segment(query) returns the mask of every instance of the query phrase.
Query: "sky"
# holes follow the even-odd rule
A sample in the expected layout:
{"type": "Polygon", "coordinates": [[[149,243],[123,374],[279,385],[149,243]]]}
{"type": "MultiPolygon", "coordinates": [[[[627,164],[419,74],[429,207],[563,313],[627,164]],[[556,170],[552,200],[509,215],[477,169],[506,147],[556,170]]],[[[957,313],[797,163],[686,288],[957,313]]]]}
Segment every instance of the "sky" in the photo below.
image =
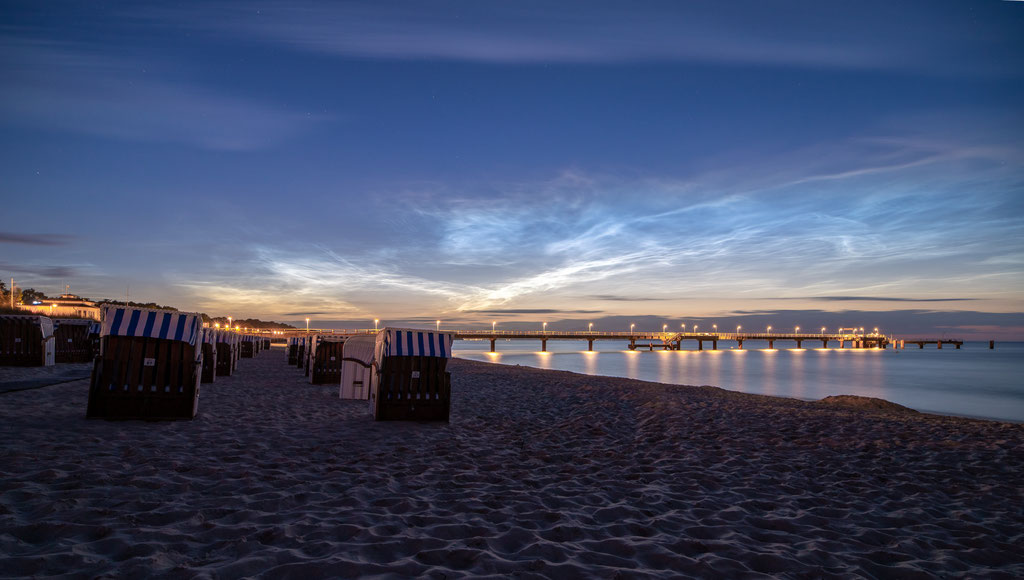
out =
{"type": "Polygon", "coordinates": [[[0,2],[0,276],[53,295],[65,289],[92,299],[129,297],[211,314],[344,328],[389,324],[482,328],[587,328],[614,330],[668,324],[879,326],[887,332],[1024,340],[1024,2],[999,0],[901,1],[341,2],[0,2]]]}

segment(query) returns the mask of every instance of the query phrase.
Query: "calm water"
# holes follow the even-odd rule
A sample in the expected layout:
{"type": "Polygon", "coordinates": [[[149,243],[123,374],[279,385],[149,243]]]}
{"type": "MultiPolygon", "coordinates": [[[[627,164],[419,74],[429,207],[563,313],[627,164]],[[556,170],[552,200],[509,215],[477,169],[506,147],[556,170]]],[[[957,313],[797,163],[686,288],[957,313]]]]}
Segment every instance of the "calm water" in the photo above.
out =
{"type": "Polygon", "coordinates": [[[454,345],[454,356],[468,359],[600,375],[623,377],[674,384],[711,385],[742,392],[815,400],[831,395],[848,394],[880,398],[927,412],[1024,422],[1024,343],[997,343],[995,350],[988,350],[988,342],[968,343],[958,350],[948,344],[940,351],[933,344],[920,351],[915,345],[899,352],[891,350],[818,349],[786,350],[729,349],[716,351],[627,351],[625,343],[597,340],[593,354],[586,352],[586,341],[548,341],[549,353],[539,353],[539,341],[499,341],[496,354],[489,353],[489,342],[459,340],[454,345]]]}

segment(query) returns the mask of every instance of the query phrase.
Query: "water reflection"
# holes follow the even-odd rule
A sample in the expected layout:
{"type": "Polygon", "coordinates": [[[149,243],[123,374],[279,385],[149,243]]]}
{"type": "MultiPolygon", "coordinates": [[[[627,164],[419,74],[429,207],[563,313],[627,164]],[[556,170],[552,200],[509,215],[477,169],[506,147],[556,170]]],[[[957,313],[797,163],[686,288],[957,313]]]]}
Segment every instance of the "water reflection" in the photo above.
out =
{"type": "Polygon", "coordinates": [[[831,395],[848,394],[882,398],[920,410],[1024,421],[1024,385],[1019,377],[1024,375],[1024,345],[991,351],[981,347],[971,350],[908,350],[897,352],[878,349],[828,348],[768,350],[747,349],[666,351],[605,350],[598,352],[585,352],[586,342],[549,343],[552,352],[538,352],[529,344],[502,343],[503,352],[490,353],[486,342],[464,344],[461,340],[455,348],[455,356],[484,361],[630,378],[674,384],[713,385],[732,390],[814,400],[831,395]]]}

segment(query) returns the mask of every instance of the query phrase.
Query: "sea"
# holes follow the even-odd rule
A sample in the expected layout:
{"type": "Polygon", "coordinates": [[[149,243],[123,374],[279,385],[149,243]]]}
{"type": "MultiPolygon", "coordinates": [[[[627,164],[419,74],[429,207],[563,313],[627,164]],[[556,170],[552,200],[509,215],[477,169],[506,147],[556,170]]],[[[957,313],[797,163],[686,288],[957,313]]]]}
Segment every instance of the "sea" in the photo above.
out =
{"type": "Polygon", "coordinates": [[[756,343],[748,342],[744,349],[724,348],[717,350],[684,350],[674,351],[628,350],[626,342],[594,341],[594,352],[588,352],[586,341],[548,341],[548,352],[539,352],[541,342],[528,340],[498,340],[496,353],[491,353],[488,340],[458,340],[453,347],[453,356],[472,360],[682,385],[708,385],[736,391],[815,401],[831,395],[855,395],[880,398],[923,412],[1024,423],[1024,342],[997,342],[992,350],[987,342],[967,342],[958,350],[953,345],[927,346],[908,345],[906,349],[758,349],[756,343]]]}

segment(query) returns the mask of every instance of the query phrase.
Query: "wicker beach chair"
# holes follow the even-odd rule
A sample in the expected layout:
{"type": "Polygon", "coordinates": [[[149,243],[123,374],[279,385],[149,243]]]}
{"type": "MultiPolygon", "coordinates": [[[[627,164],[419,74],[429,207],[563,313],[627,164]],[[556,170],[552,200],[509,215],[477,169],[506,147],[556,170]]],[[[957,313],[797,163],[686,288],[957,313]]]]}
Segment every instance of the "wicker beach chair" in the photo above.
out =
{"type": "Polygon", "coordinates": [[[51,366],[55,364],[54,322],[48,317],[36,315],[0,315],[0,366],[51,366]]]}
{"type": "Polygon", "coordinates": [[[201,383],[211,383],[215,382],[217,365],[217,356],[216,335],[217,331],[208,328],[204,328],[202,334],[202,347],[203,360],[201,378],[201,383]]]}
{"type": "Polygon", "coordinates": [[[93,321],[86,319],[54,319],[54,329],[55,363],[79,363],[92,361],[94,357],[92,343],[89,332],[93,321]]]}
{"type": "Polygon", "coordinates": [[[376,420],[425,420],[448,421],[450,414],[451,392],[450,373],[445,369],[450,355],[453,334],[411,329],[386,328],[378,334],[375,345],[375,360],[377,371],[371,387],[370,402],[376,420]]]}
{"type": "Polygon", "coordinates": [[[340,399],[350,399],[365,400],[369,399],[376,337],[368,335],[352,336],[346,340],[342,362],[339,395],[340,399]]]}
{"type": "Polygon", "coordinates": [[[321,337],[319,341],[315,343],[311,352],[310,377],[310,384],[340,384],[343,355],[345,347],[345,340],[341,337],[321,337]]]}
{"type": "Polygon", "coordinates": [[[90,418],[123,419],[192,419],[197,414],[202,365],[201,318],[199,314],[106,305],[103,310],[101,337],[101,353],[94,363],[86,415],[90,418]]]}

